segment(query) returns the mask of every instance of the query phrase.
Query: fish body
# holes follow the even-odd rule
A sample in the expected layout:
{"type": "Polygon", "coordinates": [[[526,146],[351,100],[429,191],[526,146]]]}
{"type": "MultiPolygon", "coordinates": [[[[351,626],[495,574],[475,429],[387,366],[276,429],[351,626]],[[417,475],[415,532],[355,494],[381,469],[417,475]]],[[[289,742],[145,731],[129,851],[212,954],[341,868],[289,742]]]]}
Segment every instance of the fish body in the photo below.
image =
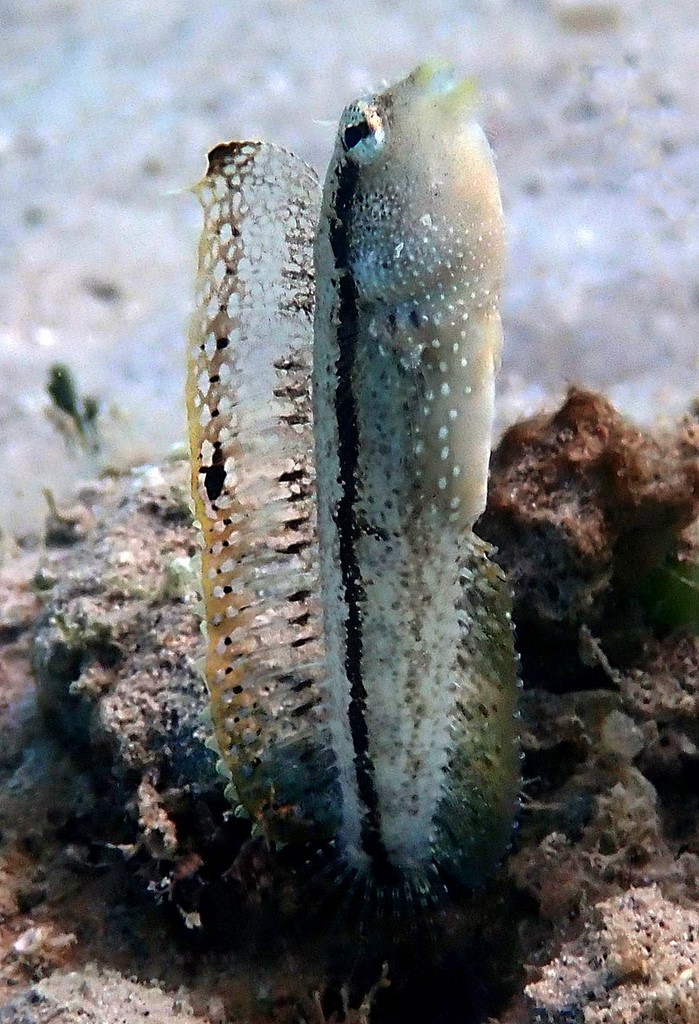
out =
{"type": "Polygon", "coordinates": [[[353,103],[343,113],[325,187],[315,247],[316,299],[313,385],[319,527],[327,667],[328,720],[342,791],[341,845],[352,862],[390,885],[430,886],[435,872],[474,885],[497,862],[510,833],[518,786],[515,710],[517,686],[507,587],[471,528],[485,506],[496,374],[502,337],[498,307],[504,252],[502,209],[491,150],[475,118],[472,86],[457,82],[447,66],[423,66],[391,90],[353,103]]]}
{"type": "Polygon", "coordinates": [[[294,156],[270,144],[235,142],[216,147],[209,155],[208,173],[196,190],[205,212],[199,251],[196,308],[190,325],[187,396],[195,516],[202,533],[202,582],[207,640],[204,672],[210,695],[214,734],[223,770],[231,777],[233,797],[251,812],[260,829],[272,838],[288,841],[333,836],[339,816],[339,795],[323,725],[322,692],[324,650],[319,579],[310,388],[314,295],[311,253],[320,200],[319,182],[314,172],[294,156]]]}
{"type": "Polygon", "coordinates": [[[502,212],[491,151],[475,117],[473,88],[441,64],[430,64],[387,90],[346,107],[322,195],[315,173],[296,157],[268,143],[231,143],[212,150],[208,175],[197,189],[206,214],[199,256],[197,309],[192,321],[187,389],[195,512],[203,533],[202,572],[207,639],[206,674],[217,746],[238,798],[271,841],[333,842],[351,873],[401,898],[432,895],[453,881],[476,886],[495,868],[509,841],[519,785],[515,711],[517,686],[508,585],[472,528],[485,503],[495,375],[502,343],[498,304],[504,254],[502,212]]]}

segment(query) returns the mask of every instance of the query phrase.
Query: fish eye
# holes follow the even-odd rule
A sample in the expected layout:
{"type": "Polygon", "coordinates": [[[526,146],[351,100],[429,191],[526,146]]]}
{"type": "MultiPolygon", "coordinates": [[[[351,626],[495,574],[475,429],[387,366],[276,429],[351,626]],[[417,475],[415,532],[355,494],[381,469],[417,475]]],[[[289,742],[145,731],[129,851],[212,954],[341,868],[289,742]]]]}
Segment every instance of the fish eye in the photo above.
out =
{"type": "Polygon", "coordinates": [[[359,122],[361,123],[349,125],[345,128],[343,136],[343,142],[346,150],[351,150],[362,140],[372,134],[372,129],[366,120],[359,122]]]}
{"type": "Polygon", "coordinates": [[[371,162],[382,147],[386,138],[386,127],[383,119],[375,105],[361,102],[346,108],[341,122],[340,135],[340,141],[343,149],[353,161],[362,164],[371,162]]]}

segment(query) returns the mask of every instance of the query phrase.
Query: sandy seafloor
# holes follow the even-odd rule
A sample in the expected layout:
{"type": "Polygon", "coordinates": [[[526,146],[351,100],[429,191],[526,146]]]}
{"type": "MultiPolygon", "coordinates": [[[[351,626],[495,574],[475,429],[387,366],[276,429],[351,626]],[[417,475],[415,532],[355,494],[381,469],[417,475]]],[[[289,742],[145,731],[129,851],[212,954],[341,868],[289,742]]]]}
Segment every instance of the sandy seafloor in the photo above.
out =
{"type": "Polygon", "coordinates": [[[643,421],[680,412],[697,393],[699,303],[697,197],[699,193],[699,10],[695,0],[582,0],[493,0],[371,3],[366,0],[151,0],[2,0],[0,62],[0,524],[21,535],[37,527],[43,510],[42,486],[64,496],[76,480],[94,474],[96,461],[70,452],[46,415],[46,368],[57,359],[69,362],[83,391],[97,395],[103,406],[104,461],[117,467],[160,457],[183,438],[184,337],[191,298],[199,215],[195,198],[185,190],[204,171],[206,150],[223,139],[250,137],[279,141],[322,170],[330,154],[335,121],[343,105],[365,89],[396,78],[427,57],[442,55],[479,80],[485,97],[484,120],[497,154],[509,232],[509,267],[504,302],[506,353],[500,384],[500,422],[532,409],[573,381],[604,389],[625,410],[643,421]]]}

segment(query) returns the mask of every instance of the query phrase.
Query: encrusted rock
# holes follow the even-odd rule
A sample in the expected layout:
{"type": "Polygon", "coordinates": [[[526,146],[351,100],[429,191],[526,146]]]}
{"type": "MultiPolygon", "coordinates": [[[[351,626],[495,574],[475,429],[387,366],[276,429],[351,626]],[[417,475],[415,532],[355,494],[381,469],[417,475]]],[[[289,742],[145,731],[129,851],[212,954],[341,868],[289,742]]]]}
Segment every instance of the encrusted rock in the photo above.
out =
{"type": "Polygon", "coordinates": [[[187,499],[187,467],[181,463],[116,481],[102,494],[92,530],[82,542],[51,555],[50,568],[54,581],[34,634],[34,664],[38,682],[38,701],[48,721],[64,736],[101,785],[109,784],[111,808],[125,810],[129,827],[116,834],[113,840],[147,853],[154,861],[148,870],[154,886],[169,893],[172,880],[185,875],[191,888],[191,872],[178,869],[180,859],[191,867],[200,847],[216,840],[225,824],[226,804],[214,754],[205,745],[207,696],[199,669],[202,647],[195,569],[197,546],[187,499]]]}
{"type": "MultiPolygon", "coordinates": [[[[128,979],[113,971],[89,968],[78,972],[57,972],[16,996],[0,1008],[0,1024],[123,1024],[127,1021],[131,1024],[184,1024],[194,1016],[191,1004],[185,995],[167,993],[155,985],[140,983],[133,979],[128,979]]],[[[197,1016],[199,1024],[207,1024],[207,1018],[197,1016]]]]}
{"type": "Polygon", "coordinates": [[[666,900],[656,885],[633,889],[623,895],[598,903],[580,938],[564,946],[557,958],[543,969],[541,980],[527,987],[531,1024],[695,1024],[699,1017],[699,912],[666,900]]]}
{"type": "Polygon", "coordinates": [[[632,589],[678,545],[679,533],[699,514],[699,424],[689,419],[681,431],[658,438],[631,425],[600,395],[573,388],[557,413],[525,420],[508,429],[492,459],[488,510],[480,522],[480,532],[499,547],[499,558],[513,582],[518,620],[535,626],[575,630],[581,623],[597,626],[609,612],[611,603],[632,589]]]}

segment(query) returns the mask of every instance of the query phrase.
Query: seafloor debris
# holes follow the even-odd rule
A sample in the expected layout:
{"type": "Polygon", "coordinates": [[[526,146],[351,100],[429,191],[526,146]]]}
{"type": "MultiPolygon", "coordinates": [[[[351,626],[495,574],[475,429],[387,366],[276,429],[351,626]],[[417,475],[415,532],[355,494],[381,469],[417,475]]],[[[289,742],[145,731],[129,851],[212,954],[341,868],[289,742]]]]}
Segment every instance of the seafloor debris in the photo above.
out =
{"type": "Polygon", "coordinates": [[[618,660],[633,660],[648,626],[644,602],[653,573],[675,557],[682,544],[682,533],[699,515],[699,421],[688,417],[677,431],[654,436],[628,423],[601,395],[572,388],[562,407],[553,416],[541,416],[515,424],[505,434],[492,459],[488,508],[479,525],[482,534],[499,548],[499,558],[515,589],[515,613],[525,665],[530,652],[539,671],[549,674],[548,685],[580,682],[580,669],[589,658],[579,647],[581,625],[588,627],[601,642],[604,652],[618,660]]]}
{"type": "Polygon", "coordinates": [[[208,731],[203,719],[207,704],[198,666],[203,647],[197,614],[195,574],[184,571],[196,552],[182,466],[175,466],[113,486],[111,496],[105,488],[100,517],[83,543],[65,551],[51,551],[53,585],[46,595],[47,605],[36,626],[34,649],[39,705],[54,725],[73,743],[94,776],[110,781],[112,801],[125,809],[136,831],[129,837],[155,860],[176,864],[180,856],[191,858],[192,846],[188,839],[180,848],[176,819],[180,811],[195,815],[194,836],[210,836],[206,823],[214,805],[221,816],[223,799],[213,755],[204,744],[208,731]]]}
{"type": "MultiPolygon", "coordinates": [[[[195,1016],[190,1003],[185,995],[164,992],[155,985],[141,984],[134,980],[123,977],[114,971],[99,971],[93,968],[86,971],[56,972],[50,977],[41,981],[0,1008],[0,1024],[125,1024],[173,1024],[190,1020],[195,1016]]],[[[213,1018],[196,1017],[200,1024],[214,1024],[213,1018]]]]}
{"type": "Polygon", "coordinates": [[[63,362],[50,365],[46,390],[52,404],[47,413],[70,447],[76,440],[87,450],[98,451],[100,447],[99,425],[100,405],[97,399],[91,395],[79,396],[75,380],[69,366],[63,362]]]}
{"type": "Polygon", "coordinates": [[[557,957],[543,969],[541,980],[526,989],[531,1005],[531,1020],[539,1024],[677,1024],[699,1020],[699,914],[696,909],[680,906],[664,899],[659,888],[654,885],[643,888],[633,888],[623,895],[595,905],[581,936],[573,942],[565,944],[557,957]]]}

